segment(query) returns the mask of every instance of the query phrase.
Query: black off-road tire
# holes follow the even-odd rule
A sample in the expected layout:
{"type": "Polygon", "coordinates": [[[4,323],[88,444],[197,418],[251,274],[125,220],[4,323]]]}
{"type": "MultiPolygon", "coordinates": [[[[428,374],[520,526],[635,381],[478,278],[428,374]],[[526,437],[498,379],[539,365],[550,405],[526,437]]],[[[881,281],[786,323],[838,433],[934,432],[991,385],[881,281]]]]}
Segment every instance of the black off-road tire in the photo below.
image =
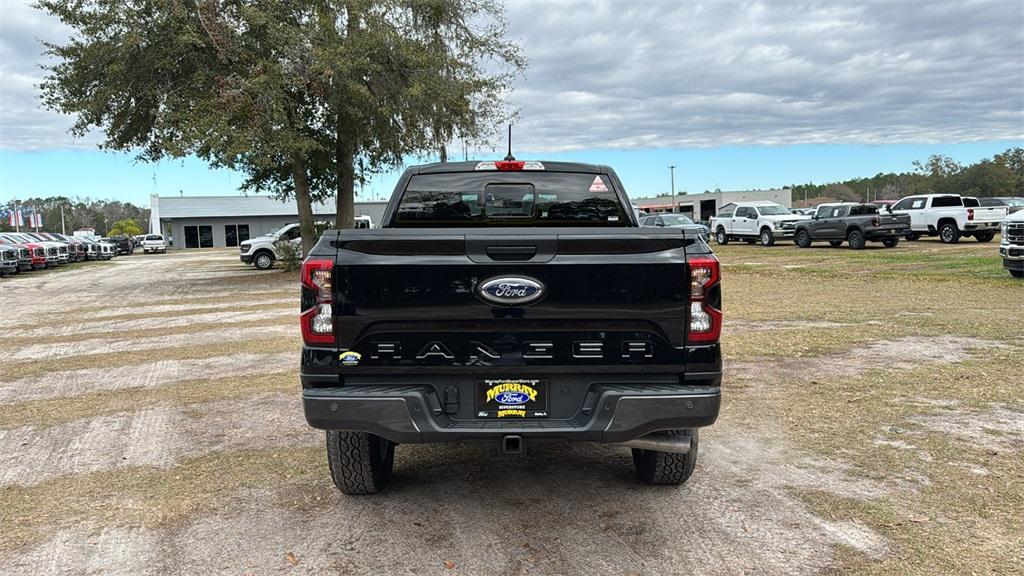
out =
{"type": "Polygon", "coordinates": [[[795,242],[799,247],[804,248],[809,248],[812,244],[812,240],[810,235],[808,231],[803,229],[797,231],[795,242]]]}
{"type": "Polygon", "coordinates": [[[854,250],[859,250],[864,248],[865,244],[865,240],[862,231],[855,229],[848,232],[847,240],[849,247],[854,250]]]}
{"type": "Polygon", "coordinates": [[[773,233],[767,228],[765,228],[760,231],[759,238],[760,242],[763,247],[768,247],[773,246],[775,242],[775,238],[773,233]]]}
{"type": "Polygon", "coordinates": [[[682,429],[664,432],[665,434],[691,437],[691,447],[690,452],[685,454],[636,449],[632,449],[632,455],[638,477],[642,482],[652,485],[678,485],[684,483],[693,473],[698,454],[698,429],[682,429]]]}
{"type": "Polygon", "coordinates": [[[842,245],[843,241],[841,240],[833,240],[828,242],[831,247],[838,247],[842,245]]]}
{"type": "Polygon", "coordinates": [[[327,431],[326,436],[328,462],[332,479],[339,490],[350,495],[375,494],[382,490],[391,480],[394,460],[394,443],[378,436],[364,432],[334,431],[327,431]]]}
{"type": "Polygon", "coordinates": [[[720,245],[727,245],[729,242],[729,238],[726,233],[724,228],[721,227],[716,230],[715,237],[716,243],[720,245]]]}
{"type": "Polygon", "coordinates": [[[899,243],[899,238],[887,238],[882,241],[882,244],[887,248],[892,248],[896,247],[899,243]]]}
{"type": "Polygon", "coordinates": [[[959,242],[962,234],[955,222],[944,222],[939,228],[939,235],[942,242],[948,244],[953,244],[959,242]]]}
{"type": "Polygon", "coordinates": [[[994,237],[995,233],[993,232],[979,232],[974,234],[974,238],[981,243],[986,243],[991,241],[994,237]]]}

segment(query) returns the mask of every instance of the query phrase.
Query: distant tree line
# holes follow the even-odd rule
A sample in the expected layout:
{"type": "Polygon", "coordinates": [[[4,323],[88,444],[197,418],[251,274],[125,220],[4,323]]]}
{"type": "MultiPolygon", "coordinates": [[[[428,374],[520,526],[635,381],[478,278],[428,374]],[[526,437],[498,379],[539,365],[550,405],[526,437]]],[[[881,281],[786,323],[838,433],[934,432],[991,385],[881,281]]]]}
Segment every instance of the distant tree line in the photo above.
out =
{"type": "Polygon", "coordinates": [[[879,199],[895,200],[908,195],[927,193],[946,193],[980,197],[1002,196],[1011,197],[1024,197],[1024,148],[1015,147],[970,165],[962,165],[945,155],[933,155],[926,160],[913,162],[913,171],[901,173],[880,173],[874,176],[818,185],[812,183],[788,186],[792,189],[794,202],[800,203],[806,198],[809,204],[814,199],[836,199],[846,201],[863,201],[879,199]]]}
{"type": "MultiPolygon", "coordinates": [[[[26,221],[28,212],[34,210],[43,215],[43,226],[39,230],[61,232],[61,208],[63,207],[65,229],[69,235],[75,230],[83,228],[93,228],[97,234],[105,236],[114,232],[115,224],[120,223],[119,230],[136,230],[144,231],[148,229],[150,214],[149,208],[141,208],[130,203],[113,200],[96,200],[88,198],[70,198],[61,196],[43,198],[33,198],[19,199],[18,204],[25,215],[26,221]],[[126,220],[135,224],[136,228],[131,227],[126,220]]],[[[0,231],[12,231],[16,228],[10,226],[6,218],[0,221],[0,231]]],[[[13,202],[8,202],[5,207],[13,210],[13,202]]]]}

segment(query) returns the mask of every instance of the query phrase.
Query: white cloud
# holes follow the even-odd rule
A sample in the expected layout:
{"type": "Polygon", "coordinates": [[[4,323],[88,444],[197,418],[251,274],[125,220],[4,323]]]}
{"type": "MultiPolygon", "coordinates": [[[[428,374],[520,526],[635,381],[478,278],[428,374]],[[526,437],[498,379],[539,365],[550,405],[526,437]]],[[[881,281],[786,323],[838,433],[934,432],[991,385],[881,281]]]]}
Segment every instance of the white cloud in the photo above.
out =
{"type": "MultiPolygon", "coordinates": [[[[924,2],[812,3],[782,2],[533,2],[509,1],[510,36],[519,39],[531,63],[510,100],[522,112],[515,139],[524,149],[554,151],[600,147],[638,148],[761,144],[951,142],[1024,139],[1024,5],[1019,2],[924,2]]],[[[92,147],[98,139],[74,140],[66,131],[72,120],[40,108],[35,84],[42,80],[40,40],[62,40],[68,33],[59,22],[23,4],[3,0],[4,16],[0,25],[0,149],[92,147]]]]}

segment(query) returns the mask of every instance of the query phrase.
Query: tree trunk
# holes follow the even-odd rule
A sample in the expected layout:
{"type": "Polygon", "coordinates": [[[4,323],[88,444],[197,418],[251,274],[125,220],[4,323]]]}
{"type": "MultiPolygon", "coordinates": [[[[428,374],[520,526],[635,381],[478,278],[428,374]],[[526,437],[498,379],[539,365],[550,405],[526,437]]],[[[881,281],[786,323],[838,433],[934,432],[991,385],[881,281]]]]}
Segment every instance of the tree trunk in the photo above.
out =
{"type": "Polygon", "coordinates": [[[335,159],[337,174],[336,212],[336,226],[340,229],[350,229],[354,227],[354,145],[350,138],[343,134],[339,124],[339,128],[336,134],[335,159]]]}
{"type": "Polygon", "coordinates": [[[448,161],[447,156],[447,152],[446,145],[442,143],[439,148],[439,158],[441,163],[445,163],[448,161]]]}
{"type": "Polygon", "coordinates": [[[299,158],[295,158],[292,163],[292,167],[296,199],[300,224],[303,257],[308,255],[317,241],[315,236],[314,219],[305,162],[299,158]]]}

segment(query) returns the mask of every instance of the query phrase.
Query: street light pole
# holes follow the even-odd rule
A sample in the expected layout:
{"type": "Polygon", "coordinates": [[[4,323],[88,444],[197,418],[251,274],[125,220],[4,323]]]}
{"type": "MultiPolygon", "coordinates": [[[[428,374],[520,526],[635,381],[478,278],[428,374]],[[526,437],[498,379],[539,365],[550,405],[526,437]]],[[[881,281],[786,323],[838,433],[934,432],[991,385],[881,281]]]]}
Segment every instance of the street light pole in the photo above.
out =
{"type": "Polygon", "coordinates": [[[672,204],[672,212],[674,213],[678,212],[677,200],[675,191],[674,182],[674,171],[676,167],[675,165],[671,165],[667,167],[670,169],[671,186],[672,204]]]}

